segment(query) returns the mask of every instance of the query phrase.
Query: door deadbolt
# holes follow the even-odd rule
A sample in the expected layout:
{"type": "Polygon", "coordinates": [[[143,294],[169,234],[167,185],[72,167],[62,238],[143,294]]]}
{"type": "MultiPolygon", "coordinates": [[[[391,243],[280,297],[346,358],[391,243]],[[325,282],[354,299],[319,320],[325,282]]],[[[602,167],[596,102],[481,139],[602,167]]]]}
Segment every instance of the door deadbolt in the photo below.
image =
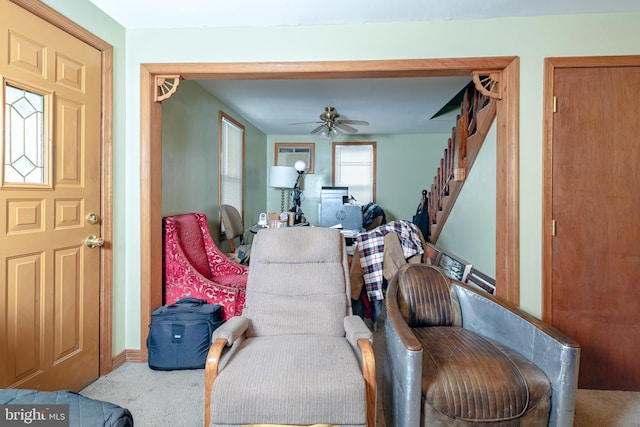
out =
{"type": "Polygon", "coordinates": [[[89,213],[86,217],[86,219],[88,223],[93,225],[98,223],[99,219],[98,215],[95,213],[89,213]]]}

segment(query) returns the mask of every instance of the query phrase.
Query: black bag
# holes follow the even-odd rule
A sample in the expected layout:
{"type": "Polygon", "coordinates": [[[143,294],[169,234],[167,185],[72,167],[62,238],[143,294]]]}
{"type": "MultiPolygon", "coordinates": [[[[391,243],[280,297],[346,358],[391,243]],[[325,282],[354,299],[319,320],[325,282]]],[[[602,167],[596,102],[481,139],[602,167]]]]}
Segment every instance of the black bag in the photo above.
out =
{"type": "Polygon", "coordinates": [[[416,211],[416,213],[413,217],[412,221],[420,230],[426,242],[429,242],[430,238],[431,231],[429,214],[428,209],[428,200],[423,193],[423,197],[420,202],[416,211]]]}
{"type": "Polygon", "coordinates": [[[147,340],[148,356],[148,364],[151,369],[158,370],[194,369],[204,367],[207,354],[211,344],[212,332],[223,323],[221,306],[217,304],[207,304],[205,300],[193,298],[185,298],[171,305],[158,307],[151,313],[152,319],[147,340]]]}

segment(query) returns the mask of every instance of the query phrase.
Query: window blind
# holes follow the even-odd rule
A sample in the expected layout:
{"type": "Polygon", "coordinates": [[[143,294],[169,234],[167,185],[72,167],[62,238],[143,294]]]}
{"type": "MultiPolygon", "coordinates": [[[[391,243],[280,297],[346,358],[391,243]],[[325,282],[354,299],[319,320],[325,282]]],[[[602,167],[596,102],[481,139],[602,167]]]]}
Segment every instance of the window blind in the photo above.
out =
{"type": "Polygon", "coordinates": [[[345,186],[349,188],[349,195],[353,195],[359,203],[364,204],[374,201],[374,152],[372,144],[353,144],[346,143],[335,145],[334,156],[334,186],[345,186]]]}
{"type": "Polygon", "coordinates": [[[223,116],[221,123],[221,142],[220,193],[220,203],[234,206],[239,212],[243,212],[242,200],[243,182],[243,151],[244,129],[238,126],[223,116]]]}

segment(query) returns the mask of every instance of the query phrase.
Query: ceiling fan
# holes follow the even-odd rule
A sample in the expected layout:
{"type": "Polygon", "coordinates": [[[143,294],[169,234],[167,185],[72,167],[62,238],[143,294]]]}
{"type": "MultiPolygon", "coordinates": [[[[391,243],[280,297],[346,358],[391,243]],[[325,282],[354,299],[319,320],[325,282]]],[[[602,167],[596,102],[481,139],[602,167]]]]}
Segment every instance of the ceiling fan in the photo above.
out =
{"type": "Polygon", "coordinates": [[[355,134],[359,130],[350,125],[369,125],[368,121],[356,120],[345,120],[340,118],[341,116],[334,107],[325,107],[323,113],[319,115],[320,121],[309,122],[291,123],[291,125],[314,123],[319,123],[321,124],[310,132],[312,134],[319,134],[325,137],[332,137],[336,138],[343,134],[355,134]]]}

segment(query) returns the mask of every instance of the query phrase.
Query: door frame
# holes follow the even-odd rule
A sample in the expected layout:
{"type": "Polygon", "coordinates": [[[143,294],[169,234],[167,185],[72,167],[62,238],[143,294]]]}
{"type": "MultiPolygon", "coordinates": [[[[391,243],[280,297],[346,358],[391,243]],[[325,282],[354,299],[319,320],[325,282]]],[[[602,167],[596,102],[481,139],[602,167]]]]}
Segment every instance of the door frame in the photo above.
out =
{"type": "Polygon", "coordinates": [[[140,64],[140,228],[141,260],[140,295],[140,361],[147,361],[147,349],[141,344],[145,342],[151,310],[162,304],[162,178],[162,113],[161,102],[156,100],[159,82],[163,77],[174,76],[189,80],[208,79],[271,79],[429,77],[442,76],[470,76],[475,71],[492,71],[501,75],[502,98],[497,100],[496,211],[496,270],[497,296],[519,305],[520,274],[519,267],[520,254],[519,241],[519,57],[487,57],[481,58],[422,59],[318,62],[194,63],[154,63],[140,64]]]}
{"type": "Polygon", "coordinates": [[[102,61],[101,68],[101,119],[100,126],[101,178],[100,213],[101,237],[105,239],[105,244],[100,250],[99,295],[99,331],[100,335],[99,346],[99,375],[103,376],[112,371],[114,364],[112,353],[112,282],[113,272],[112,233],[112,134],[113,112],[113,47],[55,10],[38,0],[9,0],[13,3],[92,47],[100,52],[102,61]]]}
{"type": "Polygon", "coordinates": [[[553,176],[552,164],[553,140],[554,89],[553,84],[556,69],[570,68],[621,67],[640,67],[640,55],[623,56],[570,57],[557,57],[545,58],[544,65],[544,88],[543,103],[544,127],[543,134],[544,138],[543,147],[543,216],[542,231],[543,253],[542,260],[543,264],[542,289],[543,293],[542,320],[549,324],[553,324],[552,314],[553,292],[552,269],[553,265],[552,258],[552,234],[553,208],[552,204],[553,176]]]}

